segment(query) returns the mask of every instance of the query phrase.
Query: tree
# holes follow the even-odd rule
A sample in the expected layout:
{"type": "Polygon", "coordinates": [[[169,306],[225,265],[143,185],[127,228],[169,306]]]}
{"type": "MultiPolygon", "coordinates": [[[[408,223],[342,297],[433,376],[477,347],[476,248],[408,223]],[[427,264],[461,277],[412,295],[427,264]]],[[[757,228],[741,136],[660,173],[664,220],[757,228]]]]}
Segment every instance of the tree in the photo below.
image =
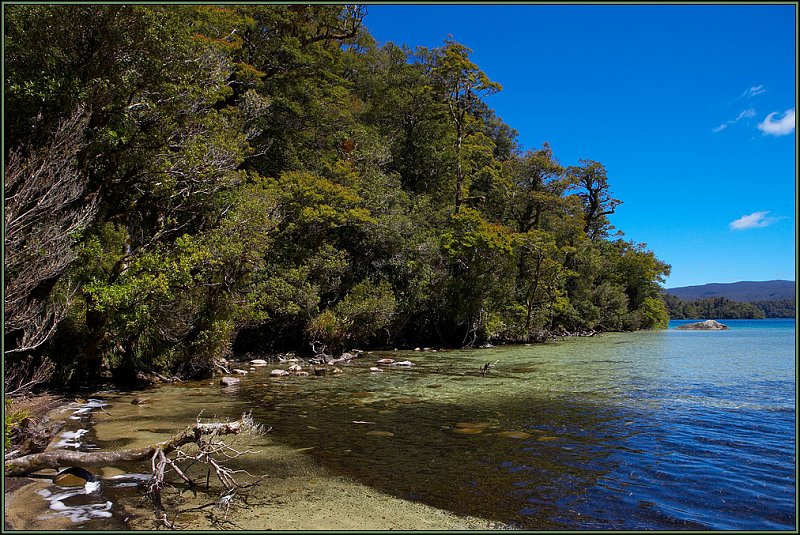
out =
{"type": "Polygon", "coordinates": [[[436,88],[444,97],[455,132],[455,157],[456,161],[455,180],[455,211],[458,212],[462,203],[465,199],[464,183],[465,179],[462,150],[465,136],[469,133],[470,122],[474,119],[478,104],[483,98],[502,90],[502,86],[490,80],[468,57],[472,52],[469,48],[449,39],[443,48],[434,51],[431,67],[431,76],[436,88]]]}
{"type": "Polygon", "coordinates": [[[592,239],[605,238],[608,234],[609,230],[613,229],[606,216],[613,214],[616,208],[622,201],[611,197],[606,170],[601,163],[585,159],[581,159],[578,166],[572,166],[567,169],[567,174],[574,187],[580,188],[578,194],[583,203],[585,219],[584,232],[592,239]]]}
{"type": "Polygon", "coordinates": [[[545,211],[552,210],[559,201],[565,188],[561,179],[565,170],[556,159],[549,144],[545,142],[542,148],[529,151],[521,157],[514,158],[507,163],[515,186],[512,212],[519,232],[525,233],[532,229],[540,229],[545,211]]]}
{"type": "Polygon", "coordinates": [[[93,220],[97,207],[97,198],[86,193],[86,176],[77,168],[76,157],[85,145],[85,132],[88,118],[83,108],[77,108],[68,119],[61,121],[50,142],[39,150],[29,149],[26,156],[20,147],[12,151],[6,163],[5,178],[5,217],[4,221],[5,283],[4,287],[6,354],[29,352],[38,348],[50,338],[66,313],[68,301],[76,289],[73,284],[61,289],[61,295],[54,295],[54,289],[77,256],[75,246],[79,235],[93,220]]]}

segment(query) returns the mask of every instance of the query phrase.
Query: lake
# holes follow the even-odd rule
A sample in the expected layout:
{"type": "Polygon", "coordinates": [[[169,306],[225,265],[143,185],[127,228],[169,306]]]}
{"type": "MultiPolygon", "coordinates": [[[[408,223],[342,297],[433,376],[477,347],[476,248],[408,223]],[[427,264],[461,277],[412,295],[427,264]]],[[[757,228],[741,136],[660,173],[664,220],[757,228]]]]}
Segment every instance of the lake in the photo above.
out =
{"type": "MultiPolygon", "coordinates": [[[[127,429],[154,427],[180,428],[203,408],[206,415],[234,413],[244,407],[251,408],[256,419],[271,427],[269,440],[296,448],[313,448],[306,454],[332,472],[391,495],[465,515],[492,519],[520,529],[711,529],[752,530],[793,529],[795,524],[795,322],[783,320],[723,320],[729,331],[677,331],[674,327],[688,321],[672,321],[668,331],[609,333],[589,338],[570,338],[547,344],[447,351],[375,351],[340,367],[344,373],[324,376],[269,378],[272,366],[249,373],[239,387],[222,389],[207,382],[161,387],[153,396],[163,400],[124,421],[127,429]],[[378,358],[413,361],[412,367],[389,367],[380,373],[368,371],[378,358]],[[486,363],[494,364],[485,376],[477,372],[486,363]]],[[[97,435],[88,435],[97,448],[124,447],[130,439],[114,438],[98,424],[97,435]]],[[[129,401],[119,401],[117,414],[132,410],[129,401]]],[[[86,526],[102,530],[103,519],[95,519],[86,526]]],[[[112,395],[106,408],[113,420],[115,405],[112,395]]]]}

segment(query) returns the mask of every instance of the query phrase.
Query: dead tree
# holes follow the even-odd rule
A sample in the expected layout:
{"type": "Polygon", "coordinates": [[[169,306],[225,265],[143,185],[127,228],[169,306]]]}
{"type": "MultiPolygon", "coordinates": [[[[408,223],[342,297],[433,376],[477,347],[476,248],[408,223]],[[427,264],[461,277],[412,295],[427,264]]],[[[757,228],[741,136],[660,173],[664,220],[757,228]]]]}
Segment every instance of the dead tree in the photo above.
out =
{"type": "Polygon", "coordinates": [[[86,176],[77,168],[76,157],[85,146],[85,131],[89,115],[79,107],[71,116],[61,122],[47,145],[39,150],[26,150],[18,149],[10,151],[5,169],[5,211],[4,215],[5,279],[5,332],[16,335],[12,347],[6,347],[5,355],[28,352],[40,346],[52,336],[58,324],[66,313],[68,302],[76,288],[69,288],[57,300],[52,297],[54,287],[76,257],[74,249],[75,236],[92,221],[97,209],[97,200],[85,194],[86,176]]]}
{"type": "Polygon", "coordinates": [[[66,450],[53,450],[5,460],[5,476],[10,477],[23,476],[44,469],[58,469],[71,466],[106,466],[121,462],[150,461],[153,476],[147,492],[153,500],[157,524],[175,528],[174,521],[169,520],[162,501],[162,491],[167,484],[166,475],[170,470],[193,489],[199,484],[187,475],[188,467],[199,464],[207,466],[206,488],[209,484],[210,472],[214,473],[223,486],[217,505],[226,512],[235,499],[243,490],[256,484],[259,480],[245,485],[236,480],[239,474],[252,475],[243,470],[236,470],[226,466],[227,461],[252,452],[248,450],[238,450],[221,438],[227,435],[241,435],[258,436],[265,432],[263,426],[254,422],[250,414],[244,414],[238,421],[202,423],[199,416],[196,422],[168,440],[137,449],[105,452],[85,452],[66,450]],[[196,447],[192,452],[181,448],[192,444],[196,447]]]}

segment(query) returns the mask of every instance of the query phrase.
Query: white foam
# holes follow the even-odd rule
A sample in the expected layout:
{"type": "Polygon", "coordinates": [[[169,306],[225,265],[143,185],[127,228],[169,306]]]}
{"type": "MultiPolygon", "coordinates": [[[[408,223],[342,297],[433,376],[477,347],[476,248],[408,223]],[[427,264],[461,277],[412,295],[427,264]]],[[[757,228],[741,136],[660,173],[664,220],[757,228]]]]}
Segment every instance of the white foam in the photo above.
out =
{"type": "Polygon", "coordinates": [[[74,490],[54,494],[48,489],[43,489],[37,492],[41,496],[49,502],[49,508],[56,512],[49,515],[44,515],[40,517],[42,519],[60,517],[68,517],[73,523],[84,522],[94,518],[107,518],[112,516],[110,510],[113,504],[110,500],[103,503],[70,506],[63,503],[66,499],[83,494],[90,494],[100,488],[100,482],[88,482],[84,487],[74,490]]]}

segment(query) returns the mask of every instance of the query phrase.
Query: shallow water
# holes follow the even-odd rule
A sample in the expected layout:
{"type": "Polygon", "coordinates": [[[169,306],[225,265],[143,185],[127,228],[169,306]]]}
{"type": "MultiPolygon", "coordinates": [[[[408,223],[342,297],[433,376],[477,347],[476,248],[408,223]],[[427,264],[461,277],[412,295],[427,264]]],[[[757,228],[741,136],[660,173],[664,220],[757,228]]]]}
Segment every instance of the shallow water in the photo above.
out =
{"type": "MultiPolygon", "coordinates": [[[[521,529],[791,529],[795,520],[795,326],[790,320],[725,321],[732,330],[719,332],[675,331],[616,333],[545,344],[462,351],[420,351],[374,352],[343,366],[341,375],[269,378],[271,366],[251,372],[236,389],[207,383],[164,387],[153,393],[154,404],[141,407],[109,401],[107,421],[85,436],[101,448],[128,447],[170,435],[195,419],[198,412],[234,418],[245,408],[251,408],[256,419],[273,428],[268,440],[302,449],[331,471],[389,494],[463,514],[497,520],[521,529]],[[368,371],[382,357],[414,361],[413,367],[388,367],[381,373],[368,371]],[[496,363],[486,376],[477,372],[487,362],[496,363]]],[[[99,528],[99,519],[86,527],[99,528]]]]}

